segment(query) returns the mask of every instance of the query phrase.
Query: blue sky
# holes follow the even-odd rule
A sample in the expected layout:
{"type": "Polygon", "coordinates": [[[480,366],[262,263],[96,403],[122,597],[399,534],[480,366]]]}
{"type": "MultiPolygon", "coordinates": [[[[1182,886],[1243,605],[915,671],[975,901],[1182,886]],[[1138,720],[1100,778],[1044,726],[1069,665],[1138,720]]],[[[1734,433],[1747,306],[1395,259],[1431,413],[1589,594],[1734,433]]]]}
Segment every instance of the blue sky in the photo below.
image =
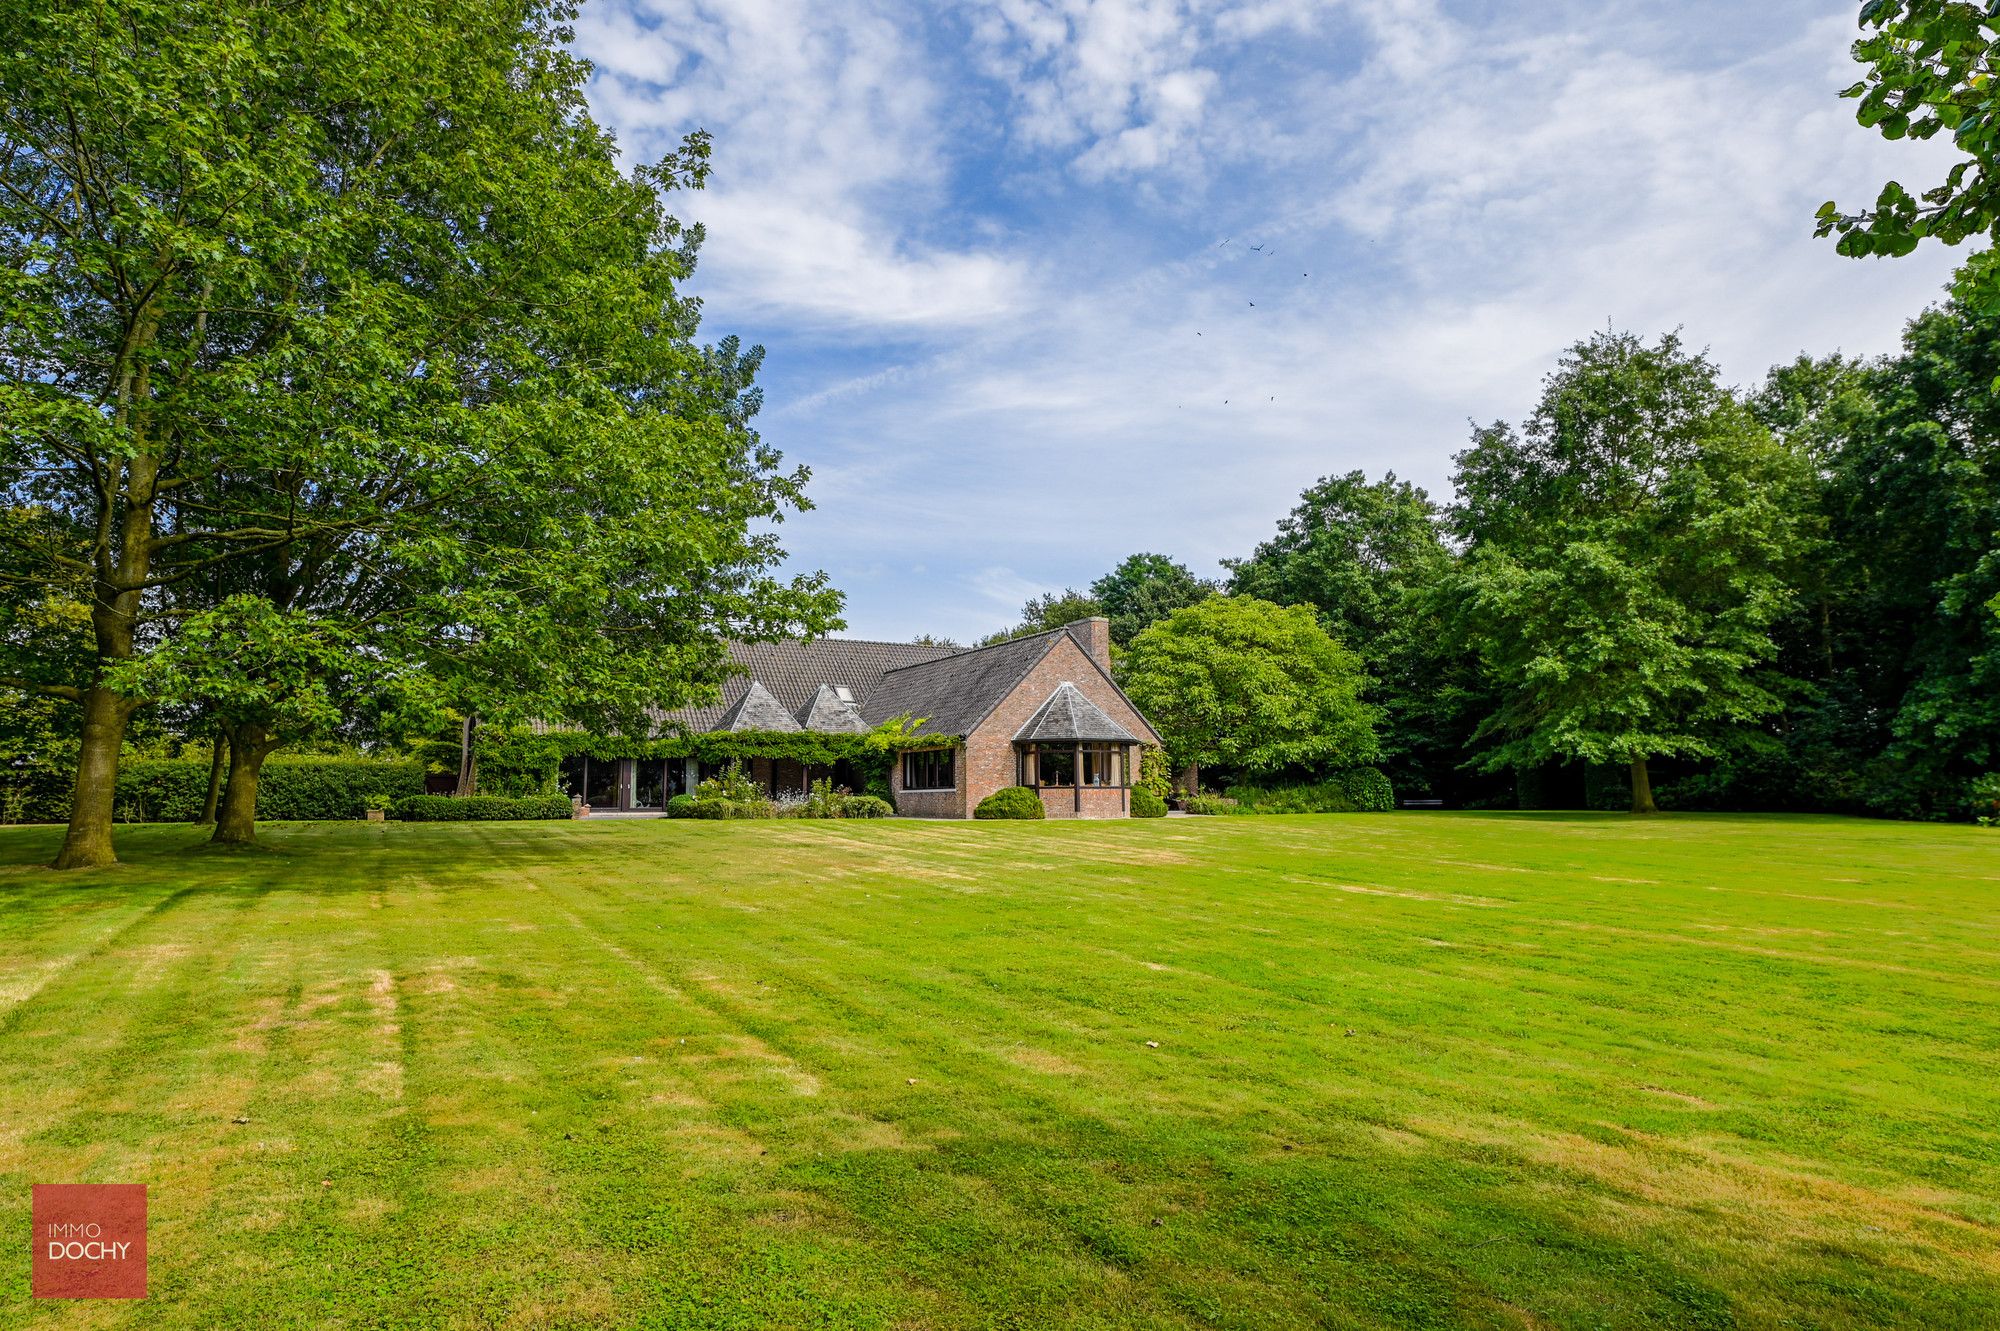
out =
{"type": "Polygon", "coordinates": [[[1650,334],[1679,326],[1739,383],[1802,351],[1885,352],[1908,317],[1936,296],[1957,254],[1929,251],[1898,262],[1847,262],[1810,236],[1818,203],[1870,199],[1885,178],[1929,184],[1946,149],[1882,143],[1851,121],[1853,4],[1806,0],[1693,0],[1668,6],[1607,0],[989,0],[591,0],[575,43],[596,65],[591,102],[631,155],[653,157],[696,126],[716,137],[711,187],[675,206],[710,232],[696,283],[709,339],[733,332],[766,346],[764,437],[812,469],[815,507],[782,529],[797,568],[825,568],[847,595],[850,634],[895,640],[930,631],[966,640],[1012,622],[1026,596],[1089,581],[1135,550],[1167,552],[1205,574],[1267,536],[1304,486],[1328,472],[1393,470],[1442,496],[1471,421],[1522,416],[1561,347],[1608,323],[1650,334]]]}

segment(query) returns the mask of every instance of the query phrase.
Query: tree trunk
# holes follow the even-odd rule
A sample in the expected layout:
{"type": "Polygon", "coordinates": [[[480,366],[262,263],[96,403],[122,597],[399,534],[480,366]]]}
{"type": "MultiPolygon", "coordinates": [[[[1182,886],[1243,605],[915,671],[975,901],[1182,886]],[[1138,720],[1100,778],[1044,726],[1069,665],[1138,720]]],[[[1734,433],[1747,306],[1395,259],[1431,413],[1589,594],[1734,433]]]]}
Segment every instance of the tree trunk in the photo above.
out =
{"type": "Polygon", "coordinates": [[[1200,768],[1198,763],[1190,763],[1181,771],[1177,783],[1184,794],[1191,796],[1200,794],[1200,768]]]}
{"type": "Polygon", "coordinates": [[[1652,791],[1646,757],[1634,757],[1630,764],[1632,795],[1632,814],[1653,814],[1659,812],[1652,791]]]}
{"type": "Polygon", "coordinates": [[[281,743],[262,727],[251,722],[233,727],[230,732],[228,781],[220,805],[213,843],[228,845],[248,845],[254,841],[256,805],[262,763],[281,743]]]}
{"type": "Polygon", "coordinates": [[[203,805],[195,823],[204,826],[217,822],[218,806],[225,766],[228,759],[228,745],[226,733],[219,727],[213,741],[211,764],[203,805]]]}
{"type": "Polygon", "coordinates": [[[132,702],[98,684],[85,691],[82,702],[84,716],[81,747],[66,838],[52,866],[57,869],[94,868],[117,863],[112,837],[117,775],[123,740],[133,708],[132,702]]]}
{"type": "Polygon", "coordinates": [[[477,722],[475,713],[468,713],[463,722],[461,736],[461,759],[455,795],[465,799],[474,795],[476,784],[476,763],[474,745],[477,722]]]}

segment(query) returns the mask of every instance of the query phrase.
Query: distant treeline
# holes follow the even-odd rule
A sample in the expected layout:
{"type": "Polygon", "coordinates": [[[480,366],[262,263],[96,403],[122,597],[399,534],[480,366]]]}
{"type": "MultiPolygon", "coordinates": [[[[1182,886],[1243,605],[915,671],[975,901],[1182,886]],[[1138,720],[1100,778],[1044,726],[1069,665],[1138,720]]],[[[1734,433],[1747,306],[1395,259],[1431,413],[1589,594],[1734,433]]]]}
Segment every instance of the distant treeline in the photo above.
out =
{"type": "Polygon", "coordinates": [[[1713,364],[1671,334],[1653,343],[1607,332],[1569,349],[1527,422],[1479,427],[1457,461],[1452,499],[1443,504],[1396,476],[1330,475],[1308,488],[1271,537],[1211,582],[1161,554],[1134,555],[1087,588],[1031,601],[1016,634],[1100,613],[1110,617],[1119,658],[1148,627],[1212,595],[1235,595],[1312,608],[1327,631],[1362,659],[1386,771],[1400,796],[1497,807],[1625,807],[1655,781],[1663,808],[1828,811],[1923,819],[1969,818],[2000,799],[2000,321],[1984,299],[1955,297],[1910,322],[1899,354],[1872,360],[1800,357],[1749,390],[1724,387],[1713,364]]]}

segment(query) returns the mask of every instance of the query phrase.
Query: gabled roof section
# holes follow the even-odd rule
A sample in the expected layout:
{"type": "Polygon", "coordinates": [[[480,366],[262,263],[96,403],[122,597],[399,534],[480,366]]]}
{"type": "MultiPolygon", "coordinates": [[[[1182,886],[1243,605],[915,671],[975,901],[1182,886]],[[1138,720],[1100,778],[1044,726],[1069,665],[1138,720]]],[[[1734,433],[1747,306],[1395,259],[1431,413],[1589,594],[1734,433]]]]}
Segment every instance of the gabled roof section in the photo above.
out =
{"type": "Polygon", "coordinates": [[[1073,684],[1067,681],[1060,684],[1014,737],[1018,741],[1052,742],[1057,741],[1138,743],[1139,739],[1093,703],[1073,684]]]}
{"type": "Polygon", "coordinates": [[[802,729],[799,723],[759,681],[752,680],[742,695],[725,713],[713,729],[721,731],[796,732],[802,729]]]}
{"type": "Polygon", "coordinates": [[[809,706],[820,685],[846,687],[864,706],[871,692],[879,687],[886,671],[949,656],[960,649],[852,639],[827,638],[809,641],[793,640],[759,643],[731,643],[728,649],[735,675],[724,684],[720,700],[711,704],[662,711],[655,720],[659,732],[705,733],[722,729],[722,718],[740,702],[752,679],[759,682],[795,717],[809,706]]]}
{"type": "Polygon", "coordinates": [[[833,685],[821,684],[798,717],[799,725],[804,731],[826,733],[864,733],[870,728],[851,702],[843,700],[833,685]]]}
{"type": "Polygon", "coordinates": [[[905,714],[924,722],[917,733],[939,735],[966,735],[1041,661],[1064,631],[1058,630],[970,650],[937,660],[888,671],[863,705],[863,715],[873,726],[905,714]]]}

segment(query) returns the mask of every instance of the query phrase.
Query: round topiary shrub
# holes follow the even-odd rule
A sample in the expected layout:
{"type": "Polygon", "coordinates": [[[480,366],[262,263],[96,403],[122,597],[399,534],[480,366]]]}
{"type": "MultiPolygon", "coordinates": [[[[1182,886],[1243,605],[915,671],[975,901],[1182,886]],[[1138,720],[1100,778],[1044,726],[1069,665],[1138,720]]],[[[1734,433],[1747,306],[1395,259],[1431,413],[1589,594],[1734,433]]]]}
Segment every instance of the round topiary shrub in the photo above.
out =
{"type": "Polygon", "coordinates": [[[1151,818],[1164,817],[1167,812],[1166,803],[1154,792],[1143,787],[1136,787],[1131,791],[1130,802],[1130,816],[1137,818],[1151,818]]]}
{"type": "Polygon", "coordinates": [[[863,794],[846,797],[842,802],[839,817],[854,819],[888,818],[894,815],[894,808],[888,801],[875,796],[863,794]]]}
{"type": "Polygon", "coordinates": [[[1038,820],[1046,818],[1046,812],[1038,794],[1033,789],[1017,786],[1002,789],[982,800],[974,810],[975,819],[998,820],[1038,820]]]}
{"type": "Polygon", "coordinates": [[[696,816],[694,795],[681,794],[670,797],[666,805],[666,815],[671,818],[691,818],[696,816]]]}

